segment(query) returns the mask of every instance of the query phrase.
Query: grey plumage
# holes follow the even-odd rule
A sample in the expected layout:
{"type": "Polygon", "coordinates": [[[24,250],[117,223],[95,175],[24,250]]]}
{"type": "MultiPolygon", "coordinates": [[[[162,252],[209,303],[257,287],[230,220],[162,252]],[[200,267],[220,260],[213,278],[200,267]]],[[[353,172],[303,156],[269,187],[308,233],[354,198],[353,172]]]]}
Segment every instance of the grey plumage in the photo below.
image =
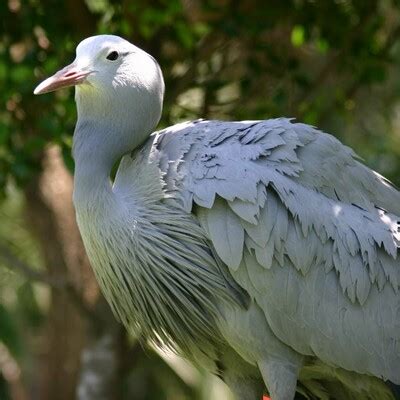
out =
{"type": "MultiPolygon", "coordinates": [[[[396,259],[399,240],[397,217],[390,212],[397,212],[400,194],[381,177],[359,163],[353,152],[332,137],[303,124],[295,124],[286,119],[236,124],[235,123],[198,121],[156,133],[155,145],[160,167],[169,178],[169,185],[188,212],[194,203],[200,206],[196,213],[218,255],[229,268],[233,277],[245,289],[261,308],[274,334],[283,342],[303,355],[316,356],[322,361],[364,374],[372,374],[399,383],[400,372],[399,355],[399,265],[396,259]],[[307,146],[315,147],[318,142],[324,142],[322,150],[333,158],[324,157],[323,151],[308,151],[307,146]],[[332,172],[326,181],[318,177],[324,169],[330,167],[332,172]],[[314,154],[321,160],[321,168],[315,168],[314,154]]],[[[259,327],[263,323],[252,321],[259,327]]]]}
{"type": "MultiPolygon", "coordinates": [[[[147,338],[158,344],[165,344],[222,376],[241,398],[255,399],[262,394],[262,379],[274,400],[292,399],[296,388],[308,398],[391,399],[392,395],[381,379],[400,384],[400,265],[397,259],[400,237],[398,226],[400,211],[400,193],[384,178],[362,164],[353,151],[334,138],[311,127],[282,118],[263,121],[227,122],[202,120],[176,125],[150,135],[160,117],[163,92],[162,76],[153,58],[122,39],[111,36],[98,36],[81,42],[74,65],[87,72],[86,80],[77,82],[78,122],[74,138],[74,156],[76,163],[74,199],[78,222],[86,248],[102,290],[118,318],[132,331],[142,330],[147,338]],[[113,65],[104,61],[105,54],[114,49],[125,55],[113,65]],[[113,185],[108,181],[111,167],[124,154],[113,185]]],[[[38,93],[54,88],[54,79],[37,87],[38,93]]]]}

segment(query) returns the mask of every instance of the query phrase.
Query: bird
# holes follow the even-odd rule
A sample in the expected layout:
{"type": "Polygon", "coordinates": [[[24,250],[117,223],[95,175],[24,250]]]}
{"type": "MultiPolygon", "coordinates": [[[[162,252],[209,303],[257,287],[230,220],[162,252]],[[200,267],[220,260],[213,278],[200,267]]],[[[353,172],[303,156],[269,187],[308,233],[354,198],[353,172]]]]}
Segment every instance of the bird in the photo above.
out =
{"type": "Polygon", "coordinates": [[[400,230],[400,192],[385,178],[365,165],[355,152],[333,136],[290,118],[241,121],[197,120],[184,122],[155,131],[161,117],[165,87],[160,66],[152,56],[123,38],[112,35],[98,35],[84,39],[77,47],[75,61],[38,85],[33,93],[42,94],[74,85],[77,114],[72,150],[75,165],[73,198],[77,221],[87,253],[100,287],[116,317],[130,333],[144,337],[147,342],[176,352],[222,378],[239,400],[258,400],[266,393],[274,400],[290,400],[298,396],[311,399],[394,399],[388,384],[400,384],[400,230]],[[111,172],[116,164],[119,169],[114,177],[111,172]]]}

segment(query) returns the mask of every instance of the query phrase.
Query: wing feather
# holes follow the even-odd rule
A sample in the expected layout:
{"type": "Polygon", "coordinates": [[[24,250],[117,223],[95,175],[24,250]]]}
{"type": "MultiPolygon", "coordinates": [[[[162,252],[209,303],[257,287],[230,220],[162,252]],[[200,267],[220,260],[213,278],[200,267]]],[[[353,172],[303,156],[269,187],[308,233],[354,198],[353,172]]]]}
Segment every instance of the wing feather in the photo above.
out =
{"type": "Polygon", "coordinates": [[[242,258],[244,239],[244,230],[237,215],[231,211],[221,199],[217,199],[214,203],[213,207],[207,212],[207,225],[209,234],[212,242],[219,256],[226,265],[234,270],[238,268],[242,258]]]}

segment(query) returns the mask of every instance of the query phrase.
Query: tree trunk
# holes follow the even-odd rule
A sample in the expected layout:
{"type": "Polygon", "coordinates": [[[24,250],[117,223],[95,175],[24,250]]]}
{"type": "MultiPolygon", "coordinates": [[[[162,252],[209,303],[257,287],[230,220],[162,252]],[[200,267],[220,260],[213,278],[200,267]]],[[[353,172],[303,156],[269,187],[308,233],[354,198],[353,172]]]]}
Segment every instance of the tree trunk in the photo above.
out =
{"type": "Polygon", "coordinates": [[[115,399],[115,389],[119,363],[119,327],[100,293],[86,255],[76,223],[72,199],[73,178],[65,167],[58,147],[52,146],[45,150],[43,158],[43,171],[25,190],[27,223],[38,242],[41,249],[46,270],[50,277],[66,283],[66,287],[62,289],[58,288],[51,288],[51,301],[46,326],[43,333],[43,352],[37,374],[39,384],[37,398],[41,400],[68,400],[76,398],[115,399]],[[88,388],[85,378],[93,369],[93,364],[90,360],[103,363],[101,369],[96,369],[99,385],[92,397],[93,388],[88,388]],[[81,396],[82,392],[89,395],[81,396]]]}
{"type": "MultiPolygon", "coordinates": [[[[63,165],[58,149],[50,146],[45,152],[43,166],[43,172],[25,189],[27,222],[41,249],[46,270],[50,276],[59,279],[72,280],[79,291],[86,286],[93,290],[94,280],[90,274],[87,260],[85,259],[83,247],[75,223],[75,218],[71,202],[72,192],[72,179],[63,165]]],[[[86,340],[86,323],[77,305],[72,302],[68,290],[53,288],[51,292],[51,300],[46,327],[43,336],[43,349],[42,364],[38,371],[39,384],[38,395],[41,400],[67,400],[74,399],[80,364],[80,356],[86,340]]]]}

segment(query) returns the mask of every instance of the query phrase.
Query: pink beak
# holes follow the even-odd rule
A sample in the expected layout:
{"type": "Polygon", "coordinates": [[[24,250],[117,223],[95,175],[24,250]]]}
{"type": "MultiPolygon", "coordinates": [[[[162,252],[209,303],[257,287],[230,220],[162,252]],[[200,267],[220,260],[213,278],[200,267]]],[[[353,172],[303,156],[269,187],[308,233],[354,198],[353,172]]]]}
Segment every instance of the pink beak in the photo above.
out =
{"type": "Polygon", "coordinates": [[[56,73],[42,82],[35,88],[34,93],[36,95],[51,92],[60,89],[65,88],[76,85],[82,83],[85,79],[92,71],[85,71],[78,69],[74,63],[72,63],[56,73]]]}

